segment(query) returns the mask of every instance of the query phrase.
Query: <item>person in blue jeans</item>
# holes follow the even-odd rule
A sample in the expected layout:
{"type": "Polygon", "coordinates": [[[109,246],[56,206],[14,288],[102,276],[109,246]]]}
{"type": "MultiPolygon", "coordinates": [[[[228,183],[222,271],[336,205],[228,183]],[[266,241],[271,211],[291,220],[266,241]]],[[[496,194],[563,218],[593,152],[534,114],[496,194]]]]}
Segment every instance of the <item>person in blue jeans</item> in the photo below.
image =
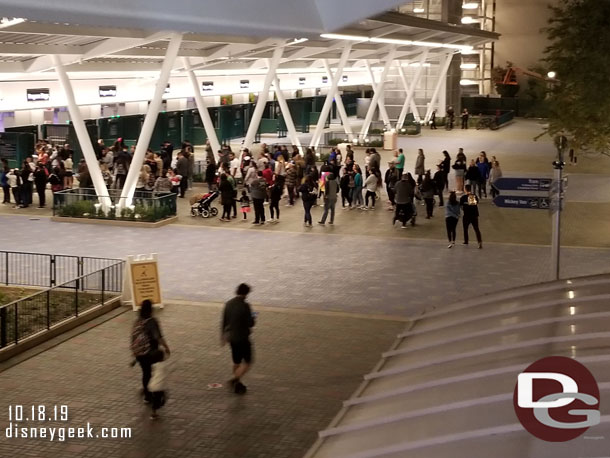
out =
{"type": "Polygon", "coordinates": [[[354,186],[352,189],[352,197],[351,208],[363,208],[363,203],[362,192],[363,184],[362,173],[359,165],[354,165],[354,186]]]}

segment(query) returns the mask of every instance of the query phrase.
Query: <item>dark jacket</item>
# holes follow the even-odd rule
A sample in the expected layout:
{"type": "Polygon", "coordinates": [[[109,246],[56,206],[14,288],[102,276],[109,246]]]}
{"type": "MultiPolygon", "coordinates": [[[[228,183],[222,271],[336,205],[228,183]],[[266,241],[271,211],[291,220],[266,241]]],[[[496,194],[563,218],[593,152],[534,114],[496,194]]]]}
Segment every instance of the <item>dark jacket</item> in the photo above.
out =
{"type": "Polygon", "coordinates": [[[450,173],[451,165],[451,161],[450,157],[445,157],[442,162],[442,170],[445,174],[449,174],[450,173]]]}
{"type": "Polygon", "coordinates": [[[187,177],[188,175],[189,167],[188,160],[186,157],[182,156],[177,160],[176,167],[177,173],[183,177],[187,177]]]}
{"type": "Polygon", "coordinates": [[[266,181],[263,178],[259,177],[251,183],[251,195],[252,199],[265,199],[266,195],[266,191],[267,185],[266,181]]]}
{"type": "Polygon", "coordinates": [[[226,205],[232,204],[234,192],[233,191],[233,187],[229,181],[226,180],[221,182],[219,189],[221,196],[221,204],[226,205]]]}
{"type": "Polygon", "coordinates": [[[255,324],[252,314],[250,306],[241,296],[237,296],[227,302],[224,307],[221,325],[221,333],[226,336],[229,342],[245,342],[249,340],[250,330],[255,324]]]}
{"type": "Polygon", "coordinates": [[[328,177],[325,184],[325,192],[324,197],[325,201],[327,201],[331,203],[336,202],[337,198],[337,194],[339,189],[338,184],[336,179],[328,180],[328,177]]]}
{"type": "Polygon", "coordinates": [[[397,178],[396,169],[391,169],[391,168],[386,171],[384,179],[385,185],[386,183],[386,188],[390,189],[394,189],[395,186],[397,182],[397,178]]]}
{"type": "Polygon", "coordinates": [[[479,198],[474,194],[464,194],[460,199],[460,205],[463,210],[464,219],[476,219],[479,215],[478,206],[479,198]],[[471,196],[471,204],[469,204],[469,196],[471,196]],[[472,202],[477,202],[473,205],[472,202]]]}
{"type": "Polygon", "coordinates": [[[468,180],[478,182],[481,176],[480,175],[479,168],[476,165],[468,167],[465,177],[468,180]]]}
{"type": "Polygon", "coordinates": [[[434,174],[434,175],[433,179],[437,188],[437,192],[438,190],[442,191],[444,189],[445,185],[445,178],[444,171],[440,170],[434,174]]]}
{"type": "Polygon", "coordinates": [[[414,190],[413,186],[409,181],[405,180],[401,180],[396,183],[395,188],[395,200],[396,204],[403,204],[412,203],[414,196],[414,190]]]}

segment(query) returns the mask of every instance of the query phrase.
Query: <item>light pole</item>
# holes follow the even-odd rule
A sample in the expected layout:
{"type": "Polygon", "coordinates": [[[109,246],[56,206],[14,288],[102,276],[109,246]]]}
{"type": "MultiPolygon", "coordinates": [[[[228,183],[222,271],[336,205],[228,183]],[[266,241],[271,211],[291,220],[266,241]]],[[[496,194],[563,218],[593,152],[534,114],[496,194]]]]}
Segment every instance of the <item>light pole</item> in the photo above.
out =
{"type": "Polygon", "coordinates": [[[557,149],[557,160],[553,161],[554,173],[554,177],[551,189],[551,198],[550,207],[553,221],[552,230],[551,272],[554,280],[559,280],[560,276],[560,235],[561,213],[563,202],[563,179],[562,174],[565,163],[563,160],[564,156],[564,152],[568,144],[567,138],[561,134],[554,138],[557,149]]]}

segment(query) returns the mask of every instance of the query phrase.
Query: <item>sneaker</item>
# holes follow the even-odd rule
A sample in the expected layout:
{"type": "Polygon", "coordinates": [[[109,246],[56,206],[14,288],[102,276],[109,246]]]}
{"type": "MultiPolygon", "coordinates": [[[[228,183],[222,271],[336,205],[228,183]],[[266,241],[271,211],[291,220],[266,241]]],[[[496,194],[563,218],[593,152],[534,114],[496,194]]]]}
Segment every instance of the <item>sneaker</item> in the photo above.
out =
{"type": "Polygon", "coordinates": [[[342,210],[349,210],[352,208],[348,206],[345,207],[343,207],[342,210]]]}
{"type": "Polygon", "coordinates": [[[401,228],[403,229],[407,229],[407,226],[406,225],[402,225],[401,228]]]}
{"type": "Polygon", "coordinates": [[[235,394],[239,394],[242,395],[246,393],[247,391],[247,387],[242,383],[238,381],[235,385],[234,390],[235,394]]]}
{"type": "Polygon", "coordinates": [[[309,227],[309,225],[306,221],[304,224],[304,227],[309,227]]]}
{"type": "Polygon", "coordinates": [[[332,221],[327,224],[332,225],[334,224],[334,223],[332,221]]]}
{"type": "Polygon", "coordinates": [[[260,223],[255,221],[251,223],[254,225],[259,225],[260,223]]]}
{"type": "Polygon", "coordinates": [[[479,243],[478,246],[479,249],[482,249],[483,247],[482,243],[479,243]]]}
{"type": "Polygon", "coordinates": [[[319,220],[318,224],[323,226],[326,224],[324,222],[320,221],[319,220]]]}
{"type": "Polygon", "coordinates": [[[466,242],[461,243],[464,245],[468,245],[470,243],[466,242]]]}
{"type": "Polygon", "coordinates": [[[274,223],[275,219],[274,221],[274,218],[272,218],[268,221],[271,223],[274,223]]]}
{"type": "Polygon", "coordinates": [[[447,248],[450,249],[454,246],[454,243],[452,242],[450,242],[447,248]]]}
{"type": "Polygon", "coordinates": [[[364,211],[368,211],[368,208],[366,207],[361,207],[360,209],[364,211]]]}

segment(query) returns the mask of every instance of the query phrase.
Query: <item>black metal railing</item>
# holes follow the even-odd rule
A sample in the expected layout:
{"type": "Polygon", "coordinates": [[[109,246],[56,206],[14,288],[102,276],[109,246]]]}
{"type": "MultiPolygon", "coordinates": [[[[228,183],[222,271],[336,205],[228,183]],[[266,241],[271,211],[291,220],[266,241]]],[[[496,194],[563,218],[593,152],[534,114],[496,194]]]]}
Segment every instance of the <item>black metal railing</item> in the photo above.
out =
{"type": "Polygon", "coordinates": [[[5,285],[51,287],[68,282],[73,279],[102,269],[119,261],[115,259],[76,256],[6,251],[0,251],[0,283],[5,285]]]}
{"type": "Polygon", "coordinates": [[[79,260],[88,259],[79,263],[79,269],[93,268],[97,264],[102,265],[106,262],[114,261],[100,269],[84,274],[60,284],[0,306],[0,349],[19,342],[38,333],[48,331],[54,326],[68,320],[76,318],[83,313],[98,307],[121,294],[122,289],[124,261],[118,260],[87,258],[78,258],[79,260]]]}

